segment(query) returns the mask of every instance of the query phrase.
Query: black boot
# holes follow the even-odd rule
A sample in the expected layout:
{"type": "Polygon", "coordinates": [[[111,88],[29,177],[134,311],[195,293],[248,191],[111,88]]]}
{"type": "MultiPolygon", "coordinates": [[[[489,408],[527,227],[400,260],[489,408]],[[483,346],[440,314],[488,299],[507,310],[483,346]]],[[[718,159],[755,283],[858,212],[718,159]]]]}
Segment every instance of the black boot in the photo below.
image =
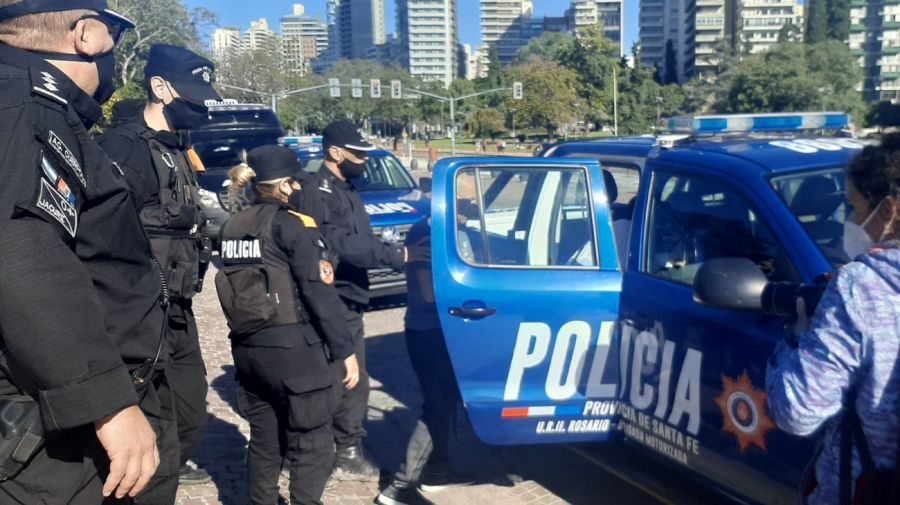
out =
{"type": "Polygon", "coordinates": [[[332,475],[336,481],[377,481],[380,474],[379,468],[365,458],[361,444],[358,444],[337,449],[334,469],[332,475]]]}

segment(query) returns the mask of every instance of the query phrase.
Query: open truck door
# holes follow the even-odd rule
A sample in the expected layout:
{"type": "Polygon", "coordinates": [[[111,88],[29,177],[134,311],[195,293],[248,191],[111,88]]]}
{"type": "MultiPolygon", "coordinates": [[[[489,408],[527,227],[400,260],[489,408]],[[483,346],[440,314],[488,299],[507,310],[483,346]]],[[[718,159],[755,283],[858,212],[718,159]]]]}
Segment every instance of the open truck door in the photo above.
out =
{"type": "Polygon", "coordinates": [[[617,434],[619,368],[617,323],[622,279],[601,167],[594,159],[533,159],[459,158],[441,160],[435,168],[432,214],[433,273],[436,297],[442,327],[464,404],[478,438],[490,444],[525,444],[608,440],[617,434]]]}

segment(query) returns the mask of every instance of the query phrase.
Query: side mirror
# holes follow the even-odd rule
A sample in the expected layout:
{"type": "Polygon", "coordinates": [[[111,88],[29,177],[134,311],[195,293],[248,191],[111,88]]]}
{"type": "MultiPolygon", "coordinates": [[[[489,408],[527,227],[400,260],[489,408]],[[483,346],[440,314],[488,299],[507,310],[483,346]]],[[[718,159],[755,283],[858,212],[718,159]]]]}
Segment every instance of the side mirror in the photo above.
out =
{"type": "Polygon", "coordinates": [[[762,299],[768,280],[756,264],[745,258],[721,258],[707,261],[701,265],[694,279],[694,300],[702,304],[722,309],[753,311],[763,310],[762,299]]]}
{"type": "Polygon", "coordinates": [[[430,177],[423,177],[419,180],[419,184],[420,190],[424,193],[428,193],[432,192],[433,186],[433,179],[430,177]]]}

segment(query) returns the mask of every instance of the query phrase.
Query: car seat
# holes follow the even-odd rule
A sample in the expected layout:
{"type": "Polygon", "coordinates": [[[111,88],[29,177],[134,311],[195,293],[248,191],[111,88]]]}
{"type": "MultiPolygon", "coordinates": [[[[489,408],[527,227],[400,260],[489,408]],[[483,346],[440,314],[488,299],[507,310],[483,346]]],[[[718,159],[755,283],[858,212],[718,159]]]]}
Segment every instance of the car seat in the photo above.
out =
{"type": "Polygon", "coordinates": [[[827,248],[840,247],[843,234],[843,225],[834,219],[834,214],[844,200],[843,194],[839,189],[835,180],[823,175],[816,175],[804,179],[791,201],[790,209],[810,236],[820,247],[827,248]]]}

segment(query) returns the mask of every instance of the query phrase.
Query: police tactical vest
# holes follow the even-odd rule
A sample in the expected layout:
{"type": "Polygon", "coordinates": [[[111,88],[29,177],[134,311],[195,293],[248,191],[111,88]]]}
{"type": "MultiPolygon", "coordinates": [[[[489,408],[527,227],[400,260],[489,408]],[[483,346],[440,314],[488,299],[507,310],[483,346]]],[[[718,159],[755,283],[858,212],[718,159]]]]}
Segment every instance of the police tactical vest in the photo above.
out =
{"type": "Polygon", "coordinates": [[[195,208],[196,216],[202,215],[198,185],[194,169],[183,149],[167,145],[156,138],[153,131],[138,123],[132,123],[127,126],[147,142],[159,185],[159,204],[141,209],[141,220],[150,239],[154,255],[166,271],[169,290],[173,297],[188,299],[201,291],[202,281],[200,259],[203,248],[200,231],[200,218],[192,218],[190,223],[183,223],[177,228],[170,226],[172,218],[183,213],[185,206],[195,208]]]}
{"type": "Polygon", "coordinates": [[[273,231],[276,214],[282,207],[275,204],[258,204],[241,211],[230,218],[223,227],[221,234],[220,254],[223,264],[215,279],[219,299],[231,329],[235,334],[246,335],[269,327],[309,322],[301,304],[298,289],[290,270],[290,257],[275,244],[273,231]]]}

